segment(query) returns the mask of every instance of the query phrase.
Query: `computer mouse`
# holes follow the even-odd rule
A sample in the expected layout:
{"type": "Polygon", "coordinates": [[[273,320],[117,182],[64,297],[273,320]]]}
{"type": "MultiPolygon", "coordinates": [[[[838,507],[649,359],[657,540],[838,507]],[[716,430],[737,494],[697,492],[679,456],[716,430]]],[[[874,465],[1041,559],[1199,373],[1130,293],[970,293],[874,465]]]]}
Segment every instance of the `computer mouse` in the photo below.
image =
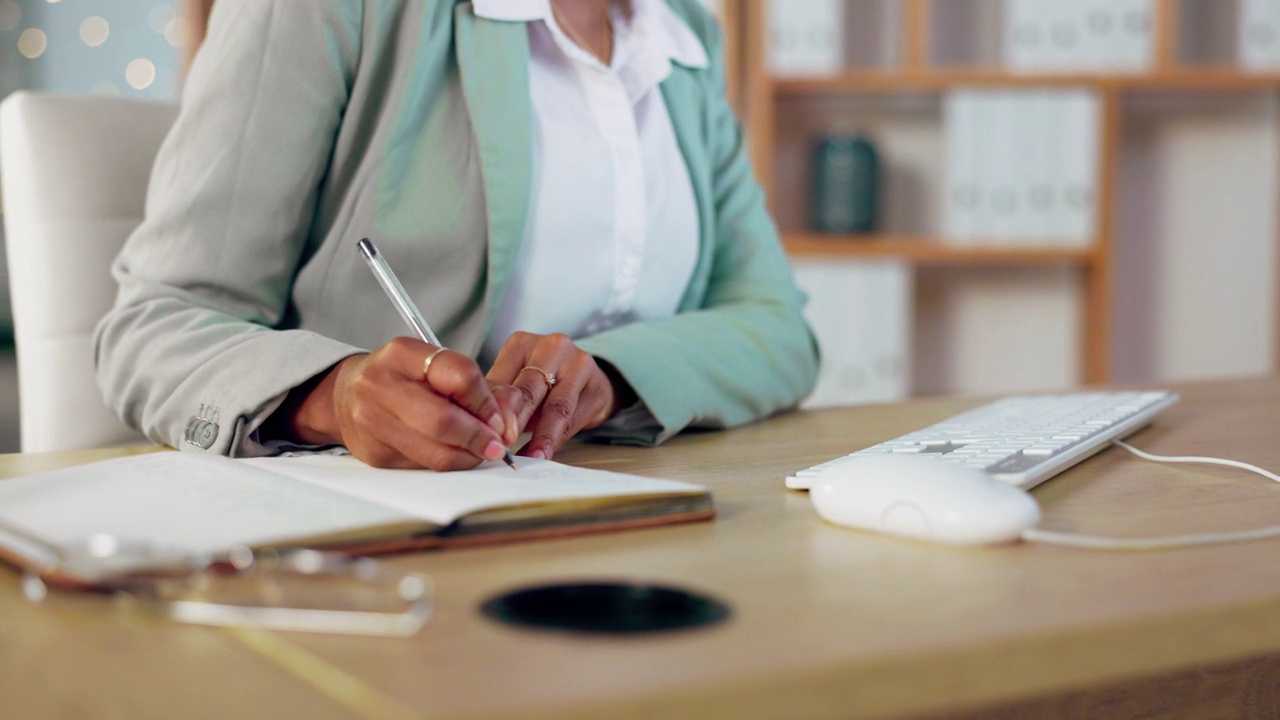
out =
{"type": "Polygon", "coordinates": [[[971,545],[1007,542],[1018,539],[1022,531],[1040,522],[1041,512],[1035,500],[1025,491],[991,478],[978,469],[957,465],[925,455],[877,454],[849,457],[825,469],[813,481],[809,494],[818,514],[828,522],[853,528],[941,543],[971,545]]]}

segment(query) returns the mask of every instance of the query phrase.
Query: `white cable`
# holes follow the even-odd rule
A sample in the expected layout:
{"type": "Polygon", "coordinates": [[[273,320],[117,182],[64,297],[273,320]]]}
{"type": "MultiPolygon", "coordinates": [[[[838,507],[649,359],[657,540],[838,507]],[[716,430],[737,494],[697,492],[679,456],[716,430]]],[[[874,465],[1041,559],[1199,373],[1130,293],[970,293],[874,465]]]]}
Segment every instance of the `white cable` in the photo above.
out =
{"type": "Polygon", "coordinates": [[[1172,463],[1197,463],[1221,465],[1241,469],[1258,474],[1274,481],[1280,482],[1280,476],[1262,468],[1242,462],[1216,458],[1193,456],[1162,456],[1149,453],[1136,448],[1120,440],[1113,440],[1112,443],[1144,459],[1157,462],[1172,463]]]}
{"type": "MultiPolygon", "coordinates": [[[[1153,538],[1139,538],[1125,539],[1073,534],[1035,528],[1029,528],[1020,534],[1024,541],[1083,548],[1118,550],[1149,550],[1243,541],[1280,537],[1280,525],[1255,530],[1153,538]]],[[[1191,456],[1161,456],[1148,453],[1119,440],[1114,439],[1113,443],[1146,460],[1167,463],[1200,463],[1221,465],[1249,471],[1280,483],[1280,475],[1243,462],[1214,458],[1191,456]]]]}
{"type": "Polygon", "coordinates": [[[1256,530],[1225,533],[1215,533],[1157,538],[1140,538],[1124,539],[1072,534],[1032,528],[1023,531],[1021,537],[1025,541],[1084,548],[1122,550],[1149,550],[1244,541],[1280,537],[1280,525],[1256,530]]]}

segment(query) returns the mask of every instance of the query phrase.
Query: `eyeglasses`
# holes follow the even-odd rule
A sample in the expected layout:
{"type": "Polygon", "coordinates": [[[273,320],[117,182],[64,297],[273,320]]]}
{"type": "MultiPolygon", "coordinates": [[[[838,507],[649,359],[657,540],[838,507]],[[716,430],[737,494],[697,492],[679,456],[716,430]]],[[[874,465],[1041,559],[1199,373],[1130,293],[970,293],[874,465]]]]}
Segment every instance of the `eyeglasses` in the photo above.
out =
{"type": "Polygon", "coordinates": [[[218,556],[199,554],[108,534],[97,534],[77,543],[50,565],[23,576],[23,592],[31,602],[44,602],[50,587],[41,576],[69,578],[89,588],[113,594],[125,605],[151,609],[172,620],[203,625],[404,637],[416,634],[428,622],[434,607],[434,591],[429,577],[418,573],[394,573],[372,559],[307,549],[284,550],[237,548],[218,556]]]}

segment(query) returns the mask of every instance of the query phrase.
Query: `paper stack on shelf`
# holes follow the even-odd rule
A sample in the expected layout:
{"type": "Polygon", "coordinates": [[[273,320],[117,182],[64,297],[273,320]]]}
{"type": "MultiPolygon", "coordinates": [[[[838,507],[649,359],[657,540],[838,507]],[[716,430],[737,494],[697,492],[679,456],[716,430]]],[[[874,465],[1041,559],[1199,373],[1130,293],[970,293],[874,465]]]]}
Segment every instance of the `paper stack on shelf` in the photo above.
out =
{"type": "Polygon", "coordinates": [[[908,397],[910,388],[913,276],[910,266],[900,262],[835,261],[826,258],[819,260],[797,259],[794,263],[797,283],[810,297],[804,313],[818,338],[822,354],[820,373],[815,391],[802,403],[806,407],[816,407],[898,401],[908,397]]]}
{"type": "Polygon", "coordinates": [[[1280,68],[1280,0],[1240,0],[1238,38],[1238,59],[1241,66],[1248,69],[1273,69],[1280,68]]]}
{"type": "Polygon", "coordinates": [[[1095,225],[1098,166],[1100,155],[1100,104],[1095,92],[1084,89],[965,89],[948,92],[943,98],[945,161],[943,236],[949,240],[965,244],[982,243],[1009,245],[1048,244],[1059,247],[1086,246],[1092,239],[1095,225]]]}
{"type": "Polygon", "coordinates": [[[843,0],[769,0],[769,30],[768,57],[770,70],[773,75],[781,77],[831,74],[839,71],[843,64],[843,37],[844,7],[843,0]]]}
{"type": "Polygon", "coordinates": [[[1153,0],[1004,0],[1004,64],[1011,69],[1023,71],[1045,71],[1134,72],[1150,69],[1153,52],[1153,0]]]}

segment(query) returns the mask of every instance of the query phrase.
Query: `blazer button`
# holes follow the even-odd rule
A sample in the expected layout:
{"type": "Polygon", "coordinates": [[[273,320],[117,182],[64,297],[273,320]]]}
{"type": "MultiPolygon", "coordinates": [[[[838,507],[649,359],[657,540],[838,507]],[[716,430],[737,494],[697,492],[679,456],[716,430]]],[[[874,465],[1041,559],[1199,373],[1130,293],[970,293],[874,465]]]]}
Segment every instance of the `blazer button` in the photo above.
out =
{"type": "Polygon", "coordinates": [[[206,449],[210,448],[216,439],[218,434],[218,426],[211,422],[205,421],[197,439],[197,443],[201,448],[206,449]]]}
{"type": "Polygon", "coordinates": [[[185,434],[185,439],[188,443],[207,450],[213,445],[218,435],[219,429],[217,424],[203,418],[192,416],[188,423],[185,434]]]}

